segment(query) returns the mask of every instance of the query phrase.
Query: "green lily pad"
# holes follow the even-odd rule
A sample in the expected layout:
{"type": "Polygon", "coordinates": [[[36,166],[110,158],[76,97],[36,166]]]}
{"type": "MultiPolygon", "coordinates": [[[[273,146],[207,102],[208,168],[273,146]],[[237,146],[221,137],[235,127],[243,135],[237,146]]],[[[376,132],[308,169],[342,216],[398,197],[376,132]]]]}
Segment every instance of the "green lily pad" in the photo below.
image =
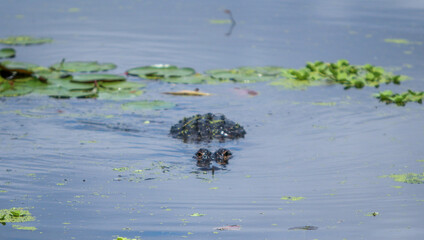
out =
{"type": "Polygon", "coordinates": [[[53,98],[63,99],[76,98],[94,98],[98,96],[98,92],[96,88],[93,89],[88,91],[74,90],[67,89],[62,87],[50,86],[43,88],[39,88],[34,91],[34,93],[42,95],[46,95],[53,98]]]}
{"type": "Polygon", "coordinates": [[[0,43],[6,44],[9,45],[27,45],[38,44],[51,43],[53,40],[50,38],[36,38],[29,36],[13,36],[11,37],[0,39],[0,43]]]}
{"type": "Polygon", "coordinates": [[[23,222],[34,221],[35,219],[28,210],[24,210],[23,208],[13,208],[9,209],[0,209],[0,223],[19,222],[23,222]]]}
{"type": "Polygon", "coordinates": [[[112,63],[99,63],[96,61],[74,61],[68,62],[62,61],[62,62],[52,65],[51,68],[55,70],[69,72],[95,72],[111,70],[116,68],[116,65],[112,63]]]}
{"type": "Polygon", "coordinates": [[[112,74],[83,74],[81,75],[74,75],[71,81],[72,82],[83,83],[102,82],[109,82],[124,81],[127,79],[123,76],[112,74]]]}
{"type": "Polygon", "coordinates": [[[244,83],[250,83],[266,81],[272,80],[275,75],[274,70],[271,74],[266,74],[266,68],[258,68],[244,67],[239,68],[231,69],[219,69],[209,70],[205,72],[207,74],[211,76],[211,78],[217,79],[221,81],[230,81],[244,83]]]}
{"type": "Polygon", "coordinates": [[[120,91],[114,90],[112,91],[105,89],[100,88],[100,90],[97,98],[103,100],[126,100],[135,98],[143,94],[143,91],[141,90],[118,90],[120,91]]]}
{"type": "Polygon", "coordinates": [[[145,100],[147,101],[140,101],[128,102],[121,105],[123,110],[128,110],[132,111],[149,109],[152,110],[167,109],[172,108],[176,105],[174,103],[162,101],[160,100],[149,101],[145,100]]]}
{"type": "Polygon", "coordinates": [[[146,79],[155,79],[176,78],[190,76],[195,74],[195,70],[191,68],[178,68],[177,66],[164,64],[157,64],[159,65],[155,65],[139,67],[130,69],[127,71],[128,75],[135,76],[146,79]]]}
{"type": "Polygon", "coordinates": [[[200,74],[196,73],[196,74],[188,76],[186,76],[175,78],[166,78],[162,79],[162,81],[171,83],[180,84],[214,84],[218,83],[229,82],[230,81],[215,79],[207,75],[200,74]]]}
{"type": "Polygon", "coordinates": [[[57,88],[64,88],[69,90],[80,91],[89,91],[95,88],[95,84],[92,82],[84,83],[72,82],[67,79],[53,78],[48,80],[49,85],[53,86],[57,88]]]}
{"type": "Polygon", "coordinates": [[[101,82],[100,85],[101,88],[109,90],[136,90],[142,88],[144,88],[146,85],[142,83],[138,82],[132,82],[124,81],[126,82],[121,81],[119,82],[101,82]]]}
{"type": "Polygon", "coordinates": [[[18,62],[7,60],[0,63],[5,69],[6,67],[8,71],[15,71],[19,72],[19,70],[22,70],[34,72],[49,71],[48,69],[39,65],[30,63],[22,62],[18,62]]]}
{"type": "Polygon", "coordinates": [[[0,85],[0,97],[13,97],[26,95],[32,92],[33,90],[32,88],[24,86],[20,86],[10,85],[10,83],[6,82],[1,82],[0,85]]]}
{"type": "Polygon", "coordinates": [[[16,52],[15,51],[13,48],[2,48],[0,51],[0,58],[11,58],[15,57],[16,52]]]}

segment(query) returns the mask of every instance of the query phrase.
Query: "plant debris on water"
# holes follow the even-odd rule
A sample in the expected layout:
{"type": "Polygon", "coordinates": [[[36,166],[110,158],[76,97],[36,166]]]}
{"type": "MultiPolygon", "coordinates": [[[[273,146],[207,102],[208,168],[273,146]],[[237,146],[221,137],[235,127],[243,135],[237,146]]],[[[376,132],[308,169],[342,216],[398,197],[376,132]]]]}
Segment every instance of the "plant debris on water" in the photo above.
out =
{"type": "Polygon", "coordinates": [[[279,199],[285,200],[296,201],[297,201],[305,199],[304,197],[300,197],[288,196],[284,196],[279,199]]]}
{"type": "Polygon", "coordinates": [[[311,226],[307,225],[306,226],[292,227],[287,230],[316,230],[319,228],[315,226],[311,226]]]}
{"type": "Polygon", "coordinates": [[[410,90],[406,92],[402,93],[394,93],[390,90],[385,90],[387,91],[379,92],[378,94],[374,94],[374,96],[382,102],[384,102],[388,104],[394,103],[399,106],[405,106],[407,102],[416,102],[422,104],[422,103],[424,96],[424,91],[422,92],[417,92],[410,90]]]}

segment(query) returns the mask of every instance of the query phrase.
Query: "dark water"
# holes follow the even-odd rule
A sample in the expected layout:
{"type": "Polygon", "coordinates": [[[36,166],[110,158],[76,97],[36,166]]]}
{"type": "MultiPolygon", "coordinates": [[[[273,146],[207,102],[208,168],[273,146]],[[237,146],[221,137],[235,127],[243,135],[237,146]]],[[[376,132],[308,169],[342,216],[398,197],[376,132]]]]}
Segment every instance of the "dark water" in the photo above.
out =
{"type": "MultiPolygon", "coordinates": [[[[0,194],[0,208],[23,207],[29,209],[37,221],[19,224],[37,227],[35,231],[14,230],[11,223],[0,227],[0,239],[114,239],[118,235],[130,238],[157,239],[418,239],[424,238],[424,193],[422,184],[407,184],[379,177],[386,174],[422,173],[424,154],[424,106],[413,103],[400,107],[380,103],[371,96],[378,90],[371,88],[345,90],[340,86],[313,87],[303,91],[282,89],[262,83],[243,85],[232,84],[187,86],[147,81],[146,93],[137,99],[158,99],[176,103],[177,107],[170,110],[130,112],[121,110],[119,101],[81,100],[59,100],[33,96],[0,99],[0,194]],[[223,143],[187,144],[168,136],[169,128],[183,117],[206,112],[222,113],[244,126],[247,132],[245,139],[223,143]],[[226,170],[216,172],[214,176],[197,170],[192,156],[199,147],[232,149],[234,156],[226,170]],[[203,98],[176,97],[160,94],[171,90],[192,89],[197,88],[215,95],[203,98]],[[254,98],[234,94],[234,87],[247,87],[261,93],[254,98]],[[213,228],[240,224],[241,231],[218,231],[213,228]],[[318,230],[304,231],[287,230],[299,226],[317,226],[318,230]],[[282,200],[283,196],[305,197],[298,201],[282,200]],[[130,169],[122,172],[112,170],[123,166],[130,169]],[[365,216],[373,212],[380,212],[377,217],[365,216]],[[190,216],[195,213],[206,214],[198,217],[190,216]]],[[[119,74],[132,67],[161,63],[192,67],[201,72],[207,69],[273,65],[300,68],[308,61],[346,59],[355,64],[371,63],[412,77],[399,86],[382,86],[379,90],[390,89],[399,92],[409,89],[424,91],[424,45],[416,43],[408,45],[386,43],[385,38],[401,38],[416,42],[424,41],[424,3],[418,0],[398,1],[96,1],[20,1],[2,0],[0,4],[0,37],[15,35],[45,36],[54,38],[53,44],[17,48],[17,60],[48,66],[61,60],[93,60],[116,63],[119,67],[111,72],[119,74]],[[212,19],[228,19],[223,9],[231,9],[237,24],[230,36],[226,36],[230,25],[208,23],[212,19]]]]}

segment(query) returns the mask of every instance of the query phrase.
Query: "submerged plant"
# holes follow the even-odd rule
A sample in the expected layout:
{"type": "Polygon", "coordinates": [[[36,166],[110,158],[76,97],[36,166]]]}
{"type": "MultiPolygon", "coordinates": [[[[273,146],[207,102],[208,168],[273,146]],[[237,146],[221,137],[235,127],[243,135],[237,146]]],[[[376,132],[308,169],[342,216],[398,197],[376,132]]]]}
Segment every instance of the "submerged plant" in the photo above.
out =
{"type": "Polygon", "coordinates": [[[409,90],[406,92],[398,94],[393,93],[390,89],[385,91],[377,93],[379,94],[374,94],[375,97],[381,101],[386,103],[387,104],[395,103],[396,105],[401,106],[405,106],[407,102],[416,102],[422,104],[422,103],[424,96],[424,92],[415,92],[411,90],[409,90]]]}

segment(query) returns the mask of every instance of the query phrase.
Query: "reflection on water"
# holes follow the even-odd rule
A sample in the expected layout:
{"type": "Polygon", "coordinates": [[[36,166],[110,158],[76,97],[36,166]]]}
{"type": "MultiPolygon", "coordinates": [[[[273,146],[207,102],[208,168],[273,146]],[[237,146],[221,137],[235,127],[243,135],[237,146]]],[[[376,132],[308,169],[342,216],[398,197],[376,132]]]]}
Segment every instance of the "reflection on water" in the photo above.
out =
{"type": "MultiPolygon", "coordinates": [[[[196,239],[402,239],[412,236],[418,238],[423,237],[422,208],[424,197],[421,186],[396,182],[380,175],[423,172],[424,152],[420,144],[424,136],[423,105],[415,104],[399,107],[381,104],[371,96],[378,90],[371,88],[344,90],[339,86],[323,86],[302,90],[279,89],[264,83],[249,84],[248,88],[260,93],[255,96],[243,96],[232,93],[237,84],[181,86],[147,80],[146,92],[140,99],[169,101],[177,104],[176,108],[158,111],[122,112],[119,101],[81,100],[62,100],[32,97],[0,99],[0,208],[27,207],[38,220],[20,225],[38,227],[35,231],[15,230],[10,223],[0,227],[0,239],[112,239],[119,235],[131,238],[139,236],[143,239],[176,239],[182,237],[196,239]],[[221,113],[244,126],[247,133],[244,139],[222,143],[188,144],[168,136],[170,127],[184,117],[208,112],[221,113]],[[213,173],[198,168],[192,156],[200,148],[228,148],[234,154],[226,168],[213,173]],[[214,95],[200,98],[168,96],[161,92],[197,88],[214,95]],[[240,225],[240,231],[218,231],[220,226],[240,225]],[[313,231],[292,231],[288,229],[309,226],[318,228],[313,231]],[[303,198],[297,201],[287,200],[286,196],[303,198]],[[379,211],[377,217],[368,215],[379,211]]],[[[188,1],[156,1],[100,2],[96,0],[64,2],[52,1],[41,2],[5,0],[0,3],[2,37],[23,34],[52,37],[56,41],[49,45],[18,47],[16,60],[30,62],[48,66],[61,60],[93,60],[116,63],[119,67],[113,72],[121,73],[132,67],[161,63],[192,67],[199,72],[209,69],[272,65],[288,67],[302,67],[307,61],[347,59],[354,64],[370,63],[393,69],[414,79],[397,86],[381,86],[381,90],[423,90],[423,44],[388,44],[384,39],[399,38],[417,42],[422,41],[421,1],[270,1],[265,2],[249,1],[228,3],[188,1]],[[230,36],[225,36],[229,24],[210,24],[208,20],[229,18],[224,9],[230,9],[238,23],[230,36]]]]}

